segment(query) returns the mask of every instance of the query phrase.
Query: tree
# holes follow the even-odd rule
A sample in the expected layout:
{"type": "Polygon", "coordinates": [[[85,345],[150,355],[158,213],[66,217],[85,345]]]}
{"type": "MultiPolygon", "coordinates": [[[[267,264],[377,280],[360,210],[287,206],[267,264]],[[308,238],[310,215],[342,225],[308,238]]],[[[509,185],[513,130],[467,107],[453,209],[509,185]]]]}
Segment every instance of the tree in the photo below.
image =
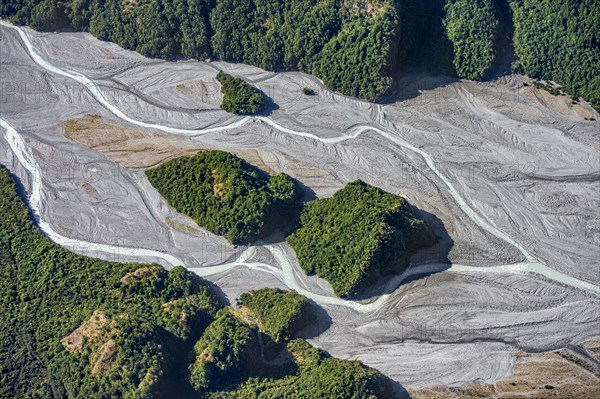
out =
{"type": "Polygon", "coordinates": [[[244,115],[259,113],[266,105],[266,100],[262,92],[252,86],[241,79],[221,72],[219,72],[216,78],[221,83],[221,91],[223,95],[223,99],[221,105],[221,109],[232,113],[244,115]]]}
{"type": "Polygon", "coordinates": [[[495,51],[494,47],[499,21],[492,0],[449,0],[445,7],[446,13],[444,24],[448,37],[452,43],[454,51],[454,64],[455,70],[459,77],[475,80],[480,80],[492,69],[495,57],[495,51]]]}

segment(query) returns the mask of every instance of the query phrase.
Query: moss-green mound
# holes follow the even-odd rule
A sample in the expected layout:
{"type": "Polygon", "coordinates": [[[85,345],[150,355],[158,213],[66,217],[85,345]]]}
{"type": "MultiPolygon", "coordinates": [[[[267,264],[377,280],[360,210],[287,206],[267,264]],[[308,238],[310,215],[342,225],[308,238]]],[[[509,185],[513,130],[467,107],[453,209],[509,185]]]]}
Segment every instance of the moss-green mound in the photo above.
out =
{"type": "Polygon", "coordinates": [[[276,341],[283,339],[287,339],[301,327],[307,310],[308,302],[307,298],[291,290],[285,291],[274,288],[266,288],[247,293],[243,293],[238,300],[238,304],[242,311],[257,321],[260,331],[267,334],[276,341]]]}
{"type": "Polygon", "coordinates": [[[392,391],[388,380],[377,371],[366,367],[357,361],[342,360],[333,358],[325,352],[313,347],[304,340],[298,339],[287,344],[287,350],[294,358],[293,367],[296,371],[281,378],[249,378],[245,382],[220,391],[213,392],[207,396],[211,399],[252,399],[259,398],[272,399],[276,398],[287,399],[306,399],[325,398],[348,399],[386,399],[395,397],[392,391]]]}
{"type": "Polygon", "coordinates": [[[201,339],[195,344],[194,349],[196,357],[194,363],[190,368],[190,381],[195,390],[204,391],[217,384],[221,383],[227,373],[236,372],[239,367],[243,365],[243,355],[252,341],[252,336],[250,328],[239,321],[225,310],[221,310],[217,315],[214,322],[207,327],[201,339]]]}
{"type": "Polygon", "coordinates": [[[221,91],[223,95],[223,99],[221,105],[221,109],[235,114],[244,115],[258,114],[266,105],[266,101],[263,93],[241,79],[219,71],[217,78],[221,85],[221,91]]]}
{"type": "Polygon", "coordinates": [[[427,223],[417,215],[416,209],[403,198],[389,193],[360,181],[354,181],[336,193],[332,198],[322,199],[306,204],[300,218],[299,226],[295,232],[286,238],[296,252],[301,266],[308,274],[316,274],[329,282],[338,296],[355,295],[382,275],[402,272],[408,265],[409,257],[416,250],[434,243],[434,237],[427,223]]]}
{"type": "Polygon", "coordinates": [[[286,174],[271,176],[232,154],[220,151],[204,151],[195,156],[178,158],[146,171],[146,175],[151,183],[158,191],[176,210],[193,218],[199,225],[216,234],[221,235],[234,244],[249,242],[268,234],[276,228],[285,227],[292,221],[296,213],[299,191],[295,182],[286,174]]]}

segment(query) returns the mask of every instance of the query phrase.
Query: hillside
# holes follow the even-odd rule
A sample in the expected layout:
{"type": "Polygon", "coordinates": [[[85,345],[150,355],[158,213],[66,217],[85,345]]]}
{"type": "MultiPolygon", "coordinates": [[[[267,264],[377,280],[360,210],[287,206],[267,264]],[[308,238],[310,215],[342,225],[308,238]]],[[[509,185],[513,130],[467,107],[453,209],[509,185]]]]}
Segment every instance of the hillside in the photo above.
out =
{"type": "Polygon", "coordinates": [[[148,0],[130,1],[34,0],[26,2],[9,0],[0,4],[0,15],[16,23],[29,25],[38,30],[52,30],[67,27],[89,32],[100,39],[112,41],[125,48],[135,50],[147,56],[173,59],[180,55],[201,60],[214,57],[222,60],[247,63],[269,70],[298,70],[313,74],[321,79],[331,88],[346,94],[374,101],[379,99],[389,90],[393,80],[398,40],[398,16],[394,0],[286,0],[278,1],[256,0],[148,0]]]}
{"type": "Polygon", "coordinates": [[[510,2],[514,17],[514,47],[519,60],[518,67],[527,74],[535,78],[555,81],[563,86],[564,91],[572,95],[576,101],[581,96],[600,112],[600,2],[593,0],[570,1],[550,0],[514,0],[510,2]]]}
{"type": "MultiPolygon", "coordinates": [[[[0,166],[0,346],[0,397],[113,398],[152,398],[177,396],[181,398],[226,397],[241,397],[249,392],[263,392],[263,397],[316,398],[335,391],[338,398],[372,398],[372,392],[383,392],[382,397],[389,397],[389,381],[379,373],[357,362],[336,359],[300,340],[276,343],[264,334],[264,353],[259,352],[255,343],[259,333],[253,326],[247,325],[236,311],[221,304],[208,286],[181,266],[168,271],[157,265],[122,264],[79,256],[53,243],[40,232],[31,220],[28,209],[18,196],[15,183],[6,169],[0,166]],[[286,360],[274,363],[269,356],[286,360]]],[[[278,307],[289,302],[285,293],[277,300],[278,293],[272,291],[274,314],[288,311],[278,307]]],[[[287,332],[293,320],[278,325],[287,332]]],[[[261,317],[273,318],[267,311],[261,317]]]]}
{"type": "Polygon", "coordinates": [[[404,198],[389,193],[360,181],[350,183],[331,198],[317,200],[306,204],[300,218],[299,227],[286,239],[296,252],[301,267],[309,274],[316,274],[329,282],[338,296],[351,296],[357,294],[382,275],[400,273],[406,269],[411,254],[418,249],[433,244],[434,237],[427,223],[419,217],[414,208],[404,198]]]}
{"type": "Polygon", "coordinates": [[[597,71],[600,67],[599,26],[600,4],[593,0],[566,2],[558,0],[430,0],[426,1],[406,0],[248,0],[89,0],[8,0],[0,3],[0,16],[18,24],[25,24],[39,30],[54,30],[67,27],[89,32],[100,39],[111,41],[150,57],[173,59],[181,56],[203,60],[209,58],[252,64],[271,71],[299,70],[315,75],[333,90],[370,101],[382,101],[394,88],[394,78],[407,68],[477,80],[488,78],[503,63],[513,57],[515,70],[542,79],[553,80],[564,86],[566,92],[585,99],[599,108],[600,84],[597,71]]]}
{"type": "Polygon", "coordinates": [[[285,228],[291,223],[296,212],[299,192],[295,182],[286,174],[271,176],[232,154],[220,151],[199,152],[196,156],[178,158],[146,171],[149,180],[156,189],[176,210],[193,218],[199,225],[216,234],[223,236],[235,244],[249,242],[269,234],[275,228],[285,228]]]}
{"type": "Polygon", "coordinates": [[[240,384],[235,384],[208,394],[207,399],[250,399],[254,398],[311,399],[321,398],[376,399],[389,399],[397,397],[385,377],[375,370],[363,366],[360,362],[333,358],[327,353],[312,346],[301,338],[288,342],[285,352],[294,359],[290,365],[296,372],[282,369],[280,378],[250,378],[240,384]]]}
{"type": "Polygon", "coordinates": [[[29,397],[150,397],[160,391],[173,389],[166,377],[172,377],[170,354],[184,349],[210,322],[221,305],[213,296],[208,287],[180,266],[168,272],[159,266],[113,263],[76,255],[49,241],[31,221],[28,209],[16,194],[16,186],[3,166],[0,170],[0,325],[0,365],[1,371],[0,398],[29,397]]]}
{"type": "Polygon", "coordinates": [[[308,299],[292,291],[285,291],[274,288],[265,288],[247,293],[243,293],[238,300],[238,305],[240,309],[249,319],[254,320],[261,332],[265,333],[277,342],[283,339],[288,339],[298,330],[306,324],[306,317],[308,305],[308,299]]]}

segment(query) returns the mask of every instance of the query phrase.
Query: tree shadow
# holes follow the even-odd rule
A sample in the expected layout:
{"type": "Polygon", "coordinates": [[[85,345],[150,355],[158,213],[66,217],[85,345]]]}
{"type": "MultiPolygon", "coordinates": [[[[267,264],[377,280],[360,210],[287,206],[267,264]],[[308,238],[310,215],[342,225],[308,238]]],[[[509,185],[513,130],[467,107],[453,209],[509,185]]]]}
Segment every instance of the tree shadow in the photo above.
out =
{"type": "Polygon", "coordinates": [[[436,238],[436,242],[433,246],[421,249],[414,253],[411,258],[411,265],[414,265],[430,263],[451,263],[448,256],[454,245],[454,241],[449,234],[442,220],[434,214],[418,208],[419,215],[428,223],[436,238]]]}
{"type": "Polygon", "coordinates": [[[328,330],[332,325],[332,319],[326,311],[314,301],[309,299],[307,322],[307,325],[296,333],[296,338],[309,339],[316,338],[328,330]]]}
{"type": "Polygon", "coordinates": [[[399,47],[398,57],[401,68],[407,71],[413,70],[438,75],[448,75],[454,72],[453,63],[453,49],[452,44],[448,38],[443,25],[443,20],[445,13],[446,0],[423,0],[419,1],[407,0],[400,0],[401,14],[401,37],[409,42],[399,47]]]}
{"type": "Polygon", "coordinates": [[[435,243],[431,246],[419,249],[411,255],[409,265],[402,273],[382,275],[369,287],[357,295],[347,298],[356,301],[367,301],[379,296],[393,293],[401,286],[425,277],[441,272],[450,268],[451,264],[448,256],[454,244],[454,240],[450,236],[447,231],[442,220],[435,215],[421,209],[415,208],[419,216],[429,224],[435,237],[435,243]],[[402,275],[411,268],[413,268],[426,265],[430,265],[433,271],[424,270],[423,273],[414,274],[401,279],[402,275]]]}
{"type": "Polygon", "coordinates": [[[298,179],[294,178],[295,181],[302,195],[299,200],[303,203],[306,203],[318,199],[316,192],[311,188],[300,181],[298,179]]]}
{"type": "MultiPolygon", "coordinates": [[[[404,72],[396,78],[395,86],[391,93],[381,103],[387,105],[402,102],[408,100],[417,98],[422,95],[424,91],[428,91],[440,88],[444,88],[456,82],[460,81],[458,78],[447,75],[432,75],[425,71],[419,71],[418,69],[404,72]]],[[[440,99],[446,98],[440,95],[440,99]]]]}
{"type": "Polygon", "coordinates": [[[494,47],[496,54],[494,64],[494,69],[487,74],[484,79],[486,81],[494,80],[506,75],[513,73],[513,63],[517,58],[515,52],[513,43],[514,31],[514,23],[512,15],[512,11],[508,0],[497,0],[495,4],[499,21],[499,25],[495,42],[494,47]]]}
{"type": "Polygon", "coordinates": [[[286,213],[277,217],[279,219],[288,221],[272,229],[266,234],[261,236],[252,243],[255,244],[264,245],[277,244],[285,242],[285,237],[296,229],[298,225],[301,213],[305,204],[309,202],[317,199],[317,195],[312,189],[296,179],[292,177],[300,193],[296,206],[293,206],[279,213],[286,213]]]}
{"type": "Polygon", "coordinates": [[[230,306],[231,302],[223,290],[216,284],[197,275],[194,272],[193,275],[201,285],[208,287],[209,289],[219,301],[225,306],[230,306]]]}
{"type": "Polygon", "coordinates": [[[263,96],[265,100],[265,104],[263,107],[256,115],[259,116],[267,117],[271,115],[272,113],[280,108],[278,104],[275,102],[273,98],[269,96],[263,91],[254,86],[253,86],[255,90],[259,91],[263,96]]]}
{"type": "Polygon", "coordinates": [[[388,377],[384,377],[387,379],[387,383],[390,388],[390,392],[393,396],[394,399],[411,399],[411,397],[409,393],[404,387],[404,386],[388,377]]]}

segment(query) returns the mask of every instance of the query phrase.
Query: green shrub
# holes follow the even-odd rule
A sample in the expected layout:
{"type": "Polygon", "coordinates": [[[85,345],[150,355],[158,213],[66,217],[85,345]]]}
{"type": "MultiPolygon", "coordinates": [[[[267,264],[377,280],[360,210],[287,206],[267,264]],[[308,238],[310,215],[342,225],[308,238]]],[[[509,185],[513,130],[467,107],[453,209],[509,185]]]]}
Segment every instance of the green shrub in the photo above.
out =
{"type": "Polygon", "coordinates": [[[259,113],[266,106],[266,101],[264,95],[259,91],[241,79],[219,71],[217,78],[221,85],[221,91],[223,95],[223,99],[221,105],[221,109],[236,114],[246,115],[259,113]]]}
{"type": "Polygon", "coordinates": [[[514,18],[514,47],[523,69],[528,75],[535,78],[554,81],[562,85],[562,90],[572,95],[576,100],[581,96],[600,112],[600,52],[600,2],[593,0],[570,1],[550,0],[510,0],[514,18]]]}
{"type": "Polygon", "coordinates": [[[456,74],[463,78],[480,79],[490,72],[495,58],[511,52],[513,46],[520,61],[514,64],[517,71],[523,70],[531,77],[557,81],[575,98],[583,97],[598,109],[600,101],[599,53],[600,9],[597,0],[507,0],[513,9],[511,14],[504,1],[482,0],[366,0],[140,0],[136,1],[106,0],[7,0],[0,3],[0,16],[18,24],[27,24],[44,31],[69,26],[150,56],[172,59],[179,55],[200,59],[215,57],[224,60],[248,63],[269,70],[299,70],[320,77],[330,89],[372,101],[381,101],[392,87],[393,78],[401,69],[416,68],[438,74],[456,74]]]}
{"type": "Polygon", "coordinates": [[[286,174],[271,176],[232,154],[220,151],[204,151],[193,157],[178,158],[146,171],[149,181],[157,190],[176,210],[193,218],[199,225],[216,234],[223,236],[234,244],[245,243],[269,234],[276,228],[285,228],[292,223],[298,204],[299,191],[295,182],[286,174]]]}
{"type": "Polygon", "coordinates": [[[222,305],[214,297],[211,291],[194,276],[180,266],[168,272],[159,266],[114,263],[77,255],[51,242],[32,222],[27,208],[17,195],[15,184],[4,167],[0,167],[0,327],[0,396],[9,398],[41,397],[147,397],[172,388],[169,365],[173,360],[173,354],[185,349],[186,341],[199,335],[222,305]],[[105,315],[108,321],[101,326],[99,342],[84,340],[81,350],[67,351],[61,341],[97,312],[105,315]],[[101,348],[110,339],[114,340],[117,356],[109,369],[93,377],[92,370],[101,348]],[[127,274],[140,269],[147,273],[140,279],[126,279],[127,274]]]}
{"type": "MultiPolygon", "coordinates": [[[[168,271],[157,265],[120,264],[76,255],[51,242],[32,222],[28,209],[18,196],[15,183],[4,167],[0,166],[0,327],[0,396],[9,398],[62,397],[113,398],[187,397],[198,397],[194,389],[206,397],[222,398],[265,397],[305,398],[328,397],[329,392],[340,398],[368,398],[387,385],[380,374],[355,362],[334,359],[302,340],[276,344],[269,343],[266,335],[263,340],[277,359],[291,359],[279,366],[263,358],[254,339],[256,332],[240,320],[232,309],[224,309],[207,286],[181,266],[168,271]],[[98,334],[81,340],[81,350],[66,350],[63,340],[79,327],[92,320],[101,321],[95,330],[98,334]],[[92,370],[104,345],[113,340],[117,353],[107,369],[93,376],[92,370]],[[267,376],[259,378],[247,378],[256,374],[255,365],[267,376]],[[191,363],[188,373],[183,372],[188,359],[191,363]]],[[[294,293],[282,293],[270,290],[262,290],[244,297],[274,331],[285,329],[276,319],[295,320],[306,299],[294,293]],[[258,302],[262,297],[272,306],[270,310],[258,302]]]]}
{"type": "Polygon", "coordinates": [[[243,293],[238,300],[238,305],[246,309],[251,316],[257,320],[260,331],[266,333],[277,342],[283,339],[288,339],[298,329],[302,327],[301,323],[307,310],[308,301],[304,296],[300,295],[293,291],[285,291],[273,288],[266,288],[247,293],[243,293]]]}
{"type": "Polygon", "coordinates": [[[416,249],[433,244],[434,238],[429,226],[417,214],[414,208],[402,197],[388,193],[359,181],[354,181],[336,193],[332,198],[316,200],[307,204],[301,215],[298,229],[286,238],[296,252],[301,266],[309,275],[314,273],[328,281],[338,296],[348,296],[356,294],[383,274],[398,273],[406,269],[410,256],[416,249]]]}
{"type": "Polygon", "coordinates": [[[253,399],[258,397],[266,399],[306,399],[325,398],[348,399],[390,399],[395,397],[388,382],[378,371],[366,367],[359,362],[332,358],[325,352],[313,347],[305,341],[300,339],[289,342],[288,350],[294,358],[298,369],[294,374],[278,378],[250,378],[245,382],[227,390],[214,392],[207,396],[211,399],[253,399]]]}
{"type": "Polygon", "coordinates": [[[480,80],[492,69],[495,57],[495,51],[494,47],[499,21],[492,0],[449,0],[445,7],[446,13],[444,24],[448,37],[452,43],[454,51],[454,65],[456,73],[460,77],[475,80],[480,80]]]}
{"type": "MultiPolygon", "coordinates": [[[[299,70],[317,75],[332,89],[369,100],[379,100],[389,89],[395,72],[399,37],[399,23],[396,0],[372,0],[368,2],[353,0],[147,0],[128,1],[113,0],[6,0],[0,3],[0,17],[45,30],[71,26],[77,30],[88,31],[102,40],[108,40],[148,56],[172,59],[179,55],[199,59],[215,57],[223,60],[249,63],[268,70],[299,70]]],[[[248,114],[258,112],[251,109],[239,110],[234,102],[232,112],[248,114]]]]}
{"type": "Polygon", "coordinates": [[[242,365],[243,355],[251,341],[252,336],[249,327],[243,324],[225,310],[221,310],[216,316],[214,322],[207,327],[202,337],[194,346],[196,357],[194,364],[190,368],[190,380],[193,387],[198,391],[204,391],[221,383],[228,373],[234,371],[242,365]]]}

